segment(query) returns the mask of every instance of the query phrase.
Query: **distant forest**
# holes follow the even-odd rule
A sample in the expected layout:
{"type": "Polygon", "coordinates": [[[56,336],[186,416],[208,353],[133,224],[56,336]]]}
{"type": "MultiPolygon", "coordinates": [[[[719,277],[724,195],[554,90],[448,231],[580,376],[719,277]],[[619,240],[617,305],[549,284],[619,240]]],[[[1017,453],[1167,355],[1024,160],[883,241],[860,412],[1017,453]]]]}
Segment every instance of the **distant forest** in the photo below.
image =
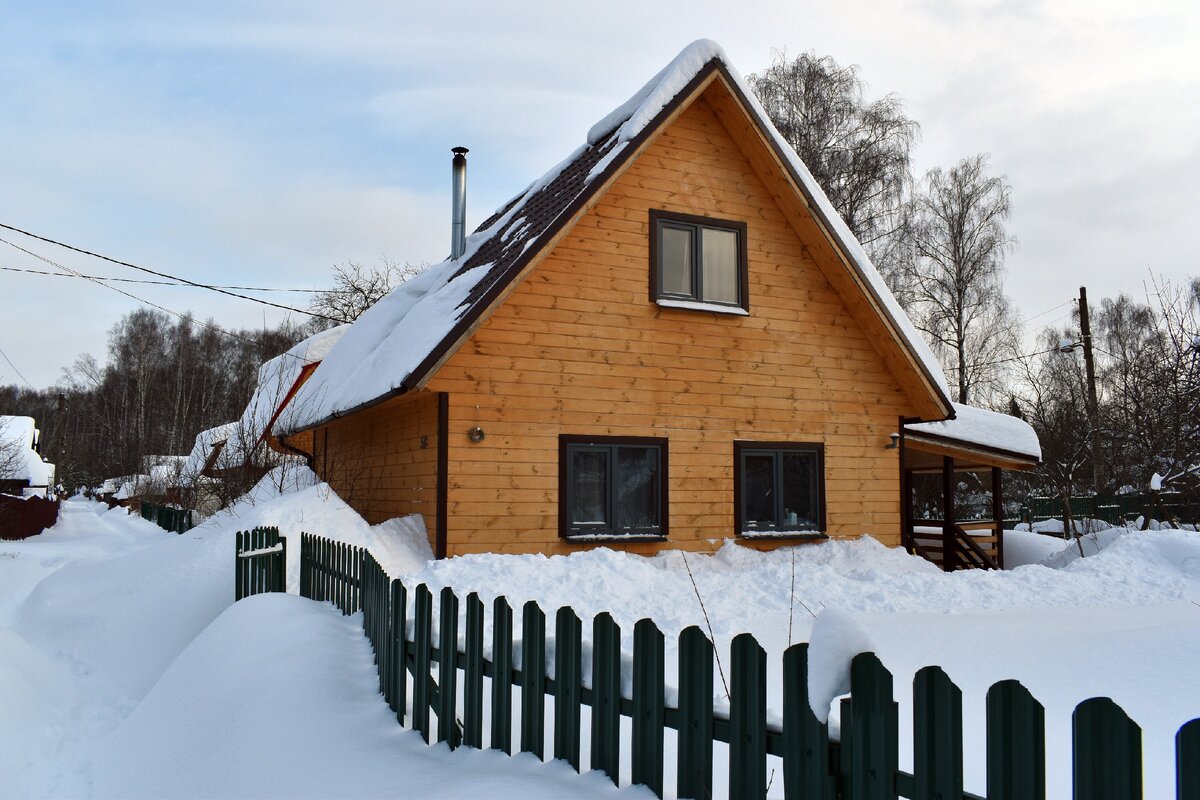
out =
{"type": "Polygon", "coordinates": [[[42,454],[57,465],[58,481],[68,488],[96,485],[105,478],[138,473],[143,455],[188,454],[198,432],[239,418],[256,385],[258,366],[302,340],[307,333],[293,323],[257,330],[225,330],[186,316],[179,320],[156,310],[135,310],[109,329],[107,362],[103,366],[91,355],[81,355],[53,388],[38,391],[14,386],[0,386],[0,414],[33,416],[42,432],[42,454]]]}

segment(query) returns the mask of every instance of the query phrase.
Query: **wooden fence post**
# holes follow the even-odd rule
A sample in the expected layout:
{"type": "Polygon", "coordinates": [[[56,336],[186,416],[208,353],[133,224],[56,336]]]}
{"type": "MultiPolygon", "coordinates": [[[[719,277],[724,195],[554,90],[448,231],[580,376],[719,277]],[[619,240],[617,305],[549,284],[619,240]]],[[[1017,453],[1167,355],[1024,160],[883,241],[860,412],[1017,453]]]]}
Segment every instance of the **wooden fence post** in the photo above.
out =
{"type": "Polygon", "coordinates": [[[391,678],[393,702],[392,707],[396,713],[399,724],[403,725],[406,714],[407,698],[407,679],[408,643],[406,630],[407,622],[407,589],[400,580],[393,580],[391,584],[392,599],[391,608],[393,656],[391,660],[392,668],[391,678]]]}
{"type": "Polygon", "coordinates": [[[1073,779],[1074,797],[1078,800],[1139,800],[1142,796],[1142,761],[1141,730],[1118,705],[1108,698],[1092,698],[1079,704],[1074,711],[1072,733],[1074,757],[1073,779]]]}
{"type": "Polygon", "coordinates": [[[1200,719],[1194,719],[1181,727],[1176,736],[1176,770],[1177,800],[1200,800],[1200,719]]]}
{"type": "Polygon", "coordinates": [[[751,634],[743,633],[734,638],[731,648],[730,704],[729,793],[730,800],[757,800],[766,796],[766,653],[751,634]]]}
{"type": "Polygon", "coordinates": [[[477,749],[482,747],[483,693],[484,662],[483,654],[484,606],[476,592],[471,592],[466,599],[466,624],[464,648],[464,721],[463,744],[477,749]]]}
{"type": "Polygon", "coordinates": [[[490,747],[512,754],[512,680],[513,626],[511,606],[502,595],[495,599],[493,606],[493,638],[492,711],[490,747]]]}
{"type": "Polygon", "coordinates": [[[582,671],[581,621],[570,607],[560,607],[556,613],[555,636],[555,665],[554,758],[565,760],[578,772],[580,768],[581,693],[582,671]]]}
{"type": "Polygon", "coordinates": [[[679,636],[679,714],[677,797],[706,800],[712,796],[713,710],[713,666],[714,654],[712,644],[697,626],[689,626],[679,636]]]}
{"type": "Polygon", "coordinates": [[[523,605],[521,736],[521,751],[533,753],[540,760],[544,760],[545,683],[545,615],[536,602],[531,600],[523,605]]]}
{"type": "Polygon", "coordinates": [[[830,773],[828,733],[827,723],[820,722],[812,711],[808,690],[808,643],[800,643],[786,649],[783,659],[783,728],[785,742],[783,760],[783,775],[786,800],[806,799],[827,800],[833,795],[833,784],[830,773]]]}
{"type": "Polygon", "coordinates": [[[415,591],[414,644],[413,697],[412,723],[413,728],[420,732],[425,741],[429,743],[431,690],[430,682],[431,648],[431,594],[426,584],[420,584],[415,591]]]}
{"type": "Polygon", "coordinates": [[[621,630],[607,611],[594,616],[592,643],[593,652],[591,726],[591,769],[605,772],[614,783],[619,786],[620,740],[620,702],[621,630]]]}
{"type": "Polygon", "coordinates": [[[438,712],[437,740],[447,742],[451,749],[455,749],[459,743],[459,735],[456,716],[457,698],[457,681],[458,599],[450,586],[442,589],[440,597],[438,712]]]}
{"type": "Polygon", "coordinates": [[[1044,708],[1023,685],[1013,679],[995,683],[987,692],[987,795],[990,800],[1045,800],[1045,737],[1044,708]]]}
{"type": "Polygon", "coordinates": [[[914,772],[916,800],[963,800],[963,760],[962,693],[940,667],[930,666],[919,670],[914,679],[913,733],[914,737],[914,772]]]}
{"type": "Polygon", "coordinates": [[[851,661],[851,699],[842,701],[842,771],[846,784],[848,800],[897,800],[895,777],[898,767],[898,706],[893,700],[892,676],[873,653],[861,653],[851,661]]]}
{"type": "Polygon", "coordinates": [[[641,619],[636,623],[634,631],[631,777],[632,783],[645,785],[659,797],[663,796],[665,679],[664,636],[651,619],[641,619]]]}

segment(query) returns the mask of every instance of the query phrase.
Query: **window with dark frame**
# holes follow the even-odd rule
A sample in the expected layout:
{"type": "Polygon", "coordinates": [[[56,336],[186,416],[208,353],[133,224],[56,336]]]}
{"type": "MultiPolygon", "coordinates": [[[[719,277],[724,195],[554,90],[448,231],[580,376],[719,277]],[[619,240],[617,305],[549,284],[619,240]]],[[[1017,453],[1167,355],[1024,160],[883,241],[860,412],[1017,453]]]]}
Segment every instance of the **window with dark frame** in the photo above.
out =
{"type": "Polygon", "coordinates": [[[735,502],[738,531],[741,535],[792,533],[799,535],[822,533],[825,527],[824,481],[823,474],[823,445],[816,443],[777,443],[735,442],[735,502]]]}
{"type": "Polygon", "coordinates": [[[651,300],[694,302],[748,311],[746,223],[651,210],[651,300]]]}
{"type": "Polygon", "coordinates": [[[586,437],[562,435],[560,439],[560,533],[566,538],[592,538],[611,537],[658,538],[666,536],[667,470],[667,439],[645,437],[586,437]]]}

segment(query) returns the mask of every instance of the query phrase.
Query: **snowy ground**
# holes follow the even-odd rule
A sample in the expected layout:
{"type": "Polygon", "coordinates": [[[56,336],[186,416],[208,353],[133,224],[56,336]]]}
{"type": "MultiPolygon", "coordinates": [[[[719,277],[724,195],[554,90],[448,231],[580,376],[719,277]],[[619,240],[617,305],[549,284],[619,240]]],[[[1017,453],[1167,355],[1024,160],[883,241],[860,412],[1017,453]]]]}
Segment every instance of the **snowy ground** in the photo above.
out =
{"type": "MultiPolygon", "coordinates": [[[[1200,647],[1200,535],[1173,531],[1099,535],[1081,557],[1060,540],[1016,531],[1006,537],[1008,560],[1025,565],[1002,573],[968,572],[945,575],[927,563],[867,539],[760,553],[729,544],[712,557],[668,553],[648,559],[602,549],[567,557],[471,556],[434,563],[408,522],[369,527],[324,486],[302,478],[283,495],[266,483],[253,498],[182,537],[168,534],[137,518],[80,501],[68,502],[57,528],[30,540],[0,545],[0,797],[383,796],[403,785],[413,796],[586,797],[619,794],[603,777],[575,777],[565,765],[426,746],[416,735],[398,728],[382,703],[359,619],[295,597],[268,596],[232,605],[232,531],[262,524],[280,525],[295,561],[300,529],[370,546],[393,574],[415,583],[508,597],[514,606],[535,598],[548,613],[568,604],[583,618],[586,638],[592,614],[610,610],[623,629],[627,657],[635,620],[650,615],[667,634],[668,681],[674,683],[674,635],[689,624],[708,626],[698,600],[702,598],[725,670],[730,639],[751,631],[770,653],[769,685],[778,686],[778,656],[790,642],[812,640],[816,689],[827,702],[838,689],[838,667],[850,641],[874,649],[895,676],[905,731],[912,673],[926,664],[941,664],[964,691],[967,788],[982,792],[983,693],[996,680],[1018,677],[1046,705],[1050,797],[1069,797],[1070,710],[1090,696],[1110,695],[1144,727],[1146,797],[1173,796],[1173,732],[1200,711],[1200,688],[1192,678],[1200,647]]],[[[777,775],[771,795],[783,792],[777,775]]]]}
{"type": "MultiPolygon", "coordinates": [[[[385,547],[375,539],[391,528],[369,528],[323,487],[311,486],[274,501],[264,492],[257,503],[240,506],[235,519],[221,514],[190,535],[177,536],[119,510],[79,500],[65,502],[58,526],[22,542],[0,542],[0,797],[208,798],[225,797],[392,797],[400,788],[410,797],[476,798],[651,797],[642,788],[618,790],[601,775],[577,776],[567,765],[487,752],[452,753],[443,746],[426,746],[417,734],[400,728],[378,694],[375,670],[359,617],[344,618],[331,608],[288,595],[262,596],[233,605],[233,530],[255,524],[292,525],[291,534],[325,524],[337,525],[350,539],[385,547]]],[[[396,565],[412,555],[394,534],[390,552],[396,565]]]]}

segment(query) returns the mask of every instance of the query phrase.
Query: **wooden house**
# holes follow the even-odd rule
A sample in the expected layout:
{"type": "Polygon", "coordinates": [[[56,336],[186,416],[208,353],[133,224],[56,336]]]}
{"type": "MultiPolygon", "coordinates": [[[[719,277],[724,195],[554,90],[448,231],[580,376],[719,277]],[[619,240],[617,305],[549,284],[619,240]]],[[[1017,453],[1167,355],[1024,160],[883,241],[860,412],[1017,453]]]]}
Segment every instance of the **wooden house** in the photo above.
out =
{"type": "Polygon", "coordinates": [[[371,522],[420,512],[438,557],[484,551],[564,553],[603,542],[646,554],[666,547],[710,551],[732,536],[753,546],[869,534],[892,546],[906,541],[901,455],[906,422],[947,420],[955,415],[939,365],[810,174],[778,134],[718,46],[702,40],[688,47],[637,94],[590,130],[585,145],[487,219],[471,237],[454,242],[451,259],[427,270],[370,308],[333,347],[273,428],[284,444],[306,452],[314,469],[371,522]]]}

